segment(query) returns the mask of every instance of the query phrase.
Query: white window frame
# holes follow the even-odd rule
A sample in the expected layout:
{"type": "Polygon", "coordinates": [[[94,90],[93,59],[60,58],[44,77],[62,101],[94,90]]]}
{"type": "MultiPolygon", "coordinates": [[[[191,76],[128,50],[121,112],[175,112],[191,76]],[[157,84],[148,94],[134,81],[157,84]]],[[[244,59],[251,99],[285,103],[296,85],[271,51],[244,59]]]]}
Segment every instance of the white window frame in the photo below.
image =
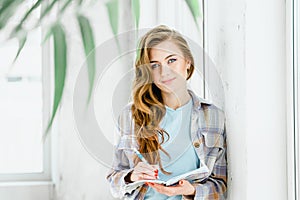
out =
{"type": "Polygon", "coordinates": [[[287,162],[288,194],[288,199],[295,200],[299,199],[300,195],[299,185],[300,177],[299,173],[300,173],[299,157],[300,155],[299,118],[299,114],[300,86],[300,82],[298,81],[300,77],[299,72],[300,72],[299,55],[300,42],[299,37],[300,26],[299,25],[300,20],[299,11],[300,13],[299,4],[299,0],[288,0],[286,3],[286,13],[287,25],[286,29],[287,41],[287,78],[287,162]]]}
{"type": "MultiPolygon", "coordinates": [[[[53,73],[51,69],[51,64],[50,60],[51,56],[50,47],[50,41],[46,41],[42,47],[42,86],[43,110],[42,121],[43,125],[41,126],[44,131],[50,118],[50,116],[52,101],[53,96],[51,91],[53,90],[51,82],[52,76],[53,78],[53,73]]],[[[48,182],[51,181],[51,139],[50,134],[51,136],[51,129],[48,134],[49,134],[43,145],[43,172],[39,173],[14,173],[0,174],[0,183],[2,186],[9,182],[19,182],[44,181],[48,182]]],[[[41,26],[42,37],[40,38],[44,38],[46,34],[41,26]]],[[[46,5],[41,5],[44,6],[46,5]]]]}
{"type": "Polygon", "coordinates": [[[300,179],[300,163],[299,159],[300,153],[300,149],[299,124],[299,114],[300,110],[299,109],[300,91],[300,86],[299,77],[300,79],[299,71],[300,73],[299,55],[300,41],[299,37],[300,25],[299,27],[300,18],[299,11],[300,13],[299,4],[299,0],[293,0],[293,53],[294,75],[294,105],[295,105],[294,109],[295,123],[294,128],[296,151],[295,155],[296,171],[295,173],[296,177],[296,199],[299,199],[300,195],[299,183],[300,179]]]}

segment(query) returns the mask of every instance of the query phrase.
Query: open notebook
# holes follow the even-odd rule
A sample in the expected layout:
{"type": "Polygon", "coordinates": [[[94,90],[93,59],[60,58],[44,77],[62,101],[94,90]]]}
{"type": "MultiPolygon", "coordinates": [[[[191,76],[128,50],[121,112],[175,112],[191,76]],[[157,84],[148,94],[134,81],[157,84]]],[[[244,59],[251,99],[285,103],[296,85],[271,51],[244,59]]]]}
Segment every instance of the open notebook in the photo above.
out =
{"type": "Polygon", "coordinates": [[[177,183],[181,180],[183,179],[188,180],[200,180],[200,181],[208,177],[209,173],[209,170],[206,165],[202,165],[201,167],[191,171],[185,173],[171,178],[169,180],[165,181],[157,179],[155,180],[141,180],[131,183],[130,183],[125,186],[125,190],[133,190],[139,186],[144,184],[146,182],[156,183],[166,185],[164,186],[169,186],[173,185],[177,183]]]}

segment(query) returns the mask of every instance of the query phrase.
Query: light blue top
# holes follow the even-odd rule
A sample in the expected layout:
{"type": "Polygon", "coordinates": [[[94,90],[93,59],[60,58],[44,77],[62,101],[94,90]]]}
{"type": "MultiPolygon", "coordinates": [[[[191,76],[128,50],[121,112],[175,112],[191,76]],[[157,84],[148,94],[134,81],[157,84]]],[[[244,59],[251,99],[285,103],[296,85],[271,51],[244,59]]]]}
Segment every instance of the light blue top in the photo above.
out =
{"type": "MultiPolygon", "coordinates": [[[[161,145],[169,154],[171,158],[170,158],[161,151],[160,152],[163,168],[167,171],[173,173],[170,175],[166,175],[159,171],[159,179],[163,180],[167,180],[173,177],[187,172],[199,168],[200,161],[192,145],[190,133],[191,114],[193,103],[191,98],[186,104],[180,107],[175,110],[167,106],[166,106],[166,113],[160,125],[163,129],[167,131],[170,136],[169,140],[161,145]]],[[[169,197],[165,195],[161,194],[157,192],[149,186],[144,199],[151,200],[173,200],[182,199],[181,195],[169,197]]]]}

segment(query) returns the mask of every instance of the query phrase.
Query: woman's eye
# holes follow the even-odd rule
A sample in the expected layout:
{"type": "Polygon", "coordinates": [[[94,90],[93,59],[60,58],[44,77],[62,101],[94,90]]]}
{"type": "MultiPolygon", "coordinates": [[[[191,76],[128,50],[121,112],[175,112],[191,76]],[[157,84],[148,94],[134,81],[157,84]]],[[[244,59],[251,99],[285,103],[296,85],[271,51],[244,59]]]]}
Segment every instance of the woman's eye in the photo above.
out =
{"type": "Polygon", "coordinates": [[[159,64],[155,63],[151,65],[152,69],[154,69],[160,66],[159,64]]]}
{"type": "Polygon", "coordinates": [[[176,59],[174,58],[171,59],[170,60],[169,58],[168,63],[172,63],[176,61],[176,59]]]}

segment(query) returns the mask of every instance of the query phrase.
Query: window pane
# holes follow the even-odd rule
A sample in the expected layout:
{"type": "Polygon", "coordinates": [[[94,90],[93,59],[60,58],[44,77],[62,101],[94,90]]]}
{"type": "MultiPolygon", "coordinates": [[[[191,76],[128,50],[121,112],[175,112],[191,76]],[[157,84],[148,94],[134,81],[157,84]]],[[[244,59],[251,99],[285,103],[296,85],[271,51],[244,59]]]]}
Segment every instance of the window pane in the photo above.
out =
{"type": "Polygon", "coordinates": [[[1,71],[0,82],[0,155],[0,173],[34,173],[43,171],[43,144],[41,139],[42,133],[42,82],[41,82],[42,50],[40,45],[41,41],[41,30],[38,29],[30,34],[26,44],[20,56],[15,64],[11,67],[11,63],[18,49],[18,45],[17,41],[13,41],[7,42],[0,46],[1,64],[3,67],[1,71]]]}

